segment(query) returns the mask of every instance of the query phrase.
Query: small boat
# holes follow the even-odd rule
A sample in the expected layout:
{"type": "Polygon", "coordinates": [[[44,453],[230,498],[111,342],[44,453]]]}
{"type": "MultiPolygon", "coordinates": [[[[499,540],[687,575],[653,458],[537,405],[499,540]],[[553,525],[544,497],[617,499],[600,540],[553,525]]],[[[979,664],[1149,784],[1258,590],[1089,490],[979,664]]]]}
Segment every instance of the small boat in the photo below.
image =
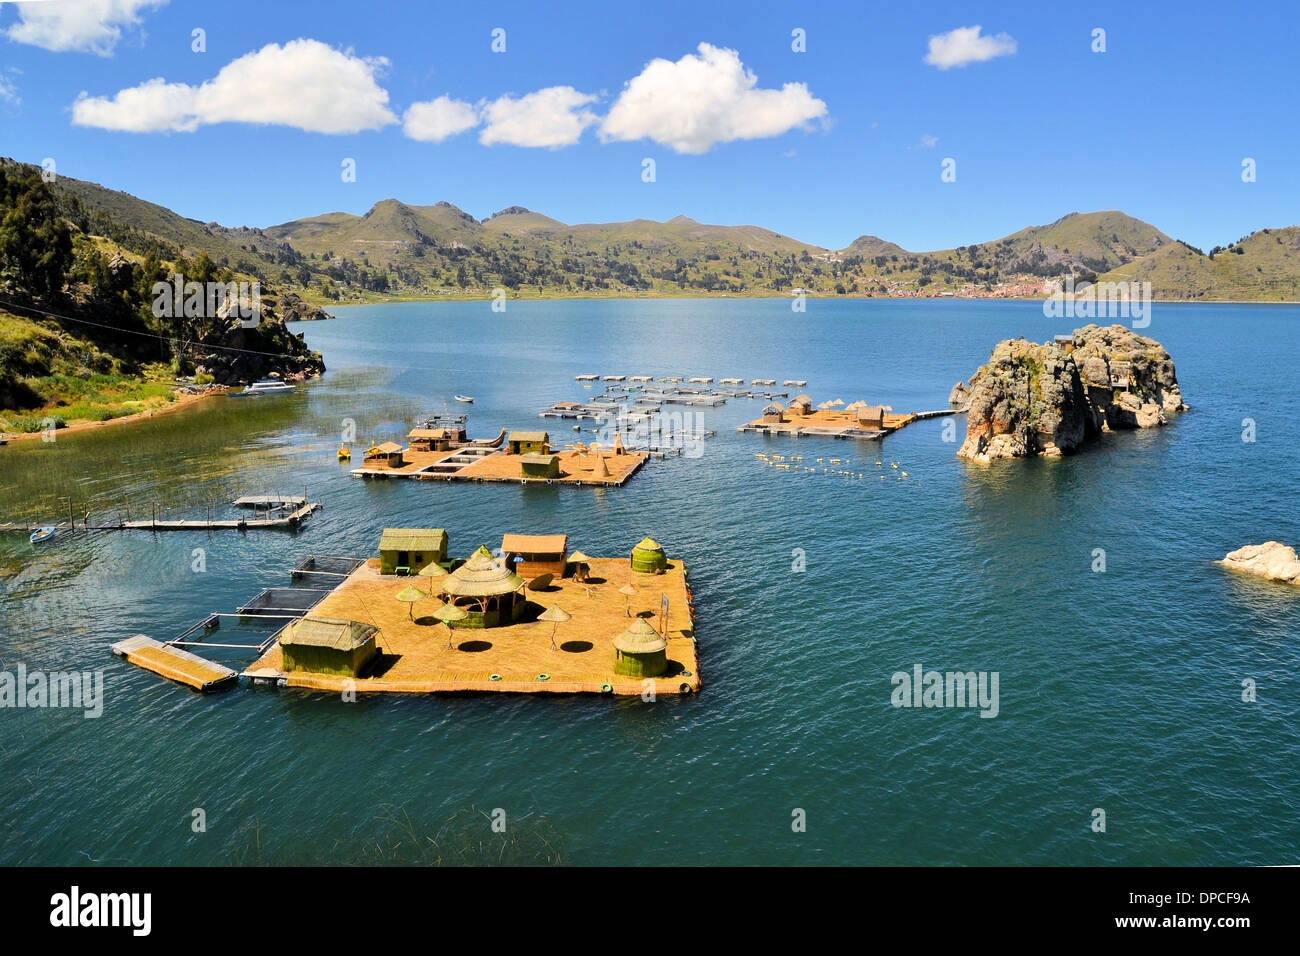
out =
{"type": "Polygon", "coordinates": [[[229,392],[229,397],[247,397],[268,394],[278,394],[293,391],[296,387],[278,379],[269,378],[259,380],[249,385],[241,392],[229,392]]]}
{"type": "Polygon", "coordinates": [[[349,448],[345,447],[340,447],[337,451],[337,458],[341,461],[346,461],[351,459],[351,453],[349,448]]]}
{"type": "Polygon", "coordinates": [[[45,526],[34,530],[30,535],[28,540],[32,543],[38,543],[43,542],[53,537],[56,531],[55,526],[45,526]]]}
{"type": "Polygon", "coordinates": [[[462,403],[474,403],[474,398],[470,396],[462,394],[456,394],[454,397],[455,401],[462,403]]]}

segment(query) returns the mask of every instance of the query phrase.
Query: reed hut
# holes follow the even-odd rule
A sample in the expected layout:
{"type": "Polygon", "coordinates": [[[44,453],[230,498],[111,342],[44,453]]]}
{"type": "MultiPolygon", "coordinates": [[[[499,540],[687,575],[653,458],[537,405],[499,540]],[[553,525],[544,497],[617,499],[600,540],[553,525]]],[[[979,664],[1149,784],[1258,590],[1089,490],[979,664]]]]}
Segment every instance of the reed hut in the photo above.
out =
{"type": "Polygon", "coordinates": [[[764,408],[762,414],[762,421],[767,424],[779,424],[785,421],[784,414],[785,410],[781,404],[774,402],[764,408]]]}
{"type": "Polygon", "coordinates": [[[451,450],[454,446],[451,433],[445,428],[432,429],[426,428],[414,428],[407,435],[410,450],[420,452],[430,452],[451,450]]]}
{"type": "Polygon", "coordinates": [[[283,670],[287,672],[297,671],[357,678],[365,668],[379,653],[375,636],[378,628],[356,621],[319,617],[306,617],[288,627],[279,642],[282,654],[283,670]]]}
{"type": "Polygon", "coordinates": [[[563,577],[567,567],[567,534],[540,535],[504,534],[501,547],[508,568],[512,562],[515,572],[523,578],[530,580],[542,574],[549,573],[557,577],[563,577]]]}
{"type": "Polygon", "coordinates": [[[787,411],[794,415],[807,416],[811,414],[812,410],[812,403],[810,397],[805,394],[801,394],[792,401],[787,411]]]}
{"type": "Polygon", "coordinates": [[[371,466],[385,466],[395,468],[401,468],[404,464],[403,454],[404,450],[402,446],[393,442],[386,442],[379,445],[373,446],[366,451],[363,464],[371,466]]]}
{"type": "Polygon", "coordinates": [[[448,543],[447,532],[442,529],[411,529],[390,528],[384,529],[379,546],[380,574],[418,574],[429,564],[445,562],[448,543]]]}
{"type": "Polygon", "coordinates": [[[884,427],[884,415],[887,407],[880,405],[867,405],[863,403],[855,410],[858,425],[863,428],[879,429],[884,427]]]}
{"type": "Polygon", "coordinates": [[[666,570],[668,563],[665,553],[660,544],[650,537],[646,537],[631,551],[631,569],[638,573],[657,574],[662,573],[666,570]]]}
{"type": "Polygon", "coordinates": [[[561,473],[559,456],[553,454],[527,453],[519,456],[521,477],[532,479],[552,479],[560,477],[561,473]]]}
{"type": "Polygon", "coordinates": [[[512,431],[507,440],[509,453],[518,455],[527,454],[545,455],[550,453],[549,433],[542,431],[512,431]]]}
{"type": "Polygon", "coordinates": [[[441,581],[441,593],[446,596],[447,602],[466,611],[466,618],[456,624],[457,628],[490,628],[514,623],[522,613],[526,602],[520,592],[525,582],[521,577],[510,570],[504,561],[498,561],[483,545],[460,567],[441,581]]]}
{"type": "Polygon", "coordinates": [[[613,639],[615,650],[615,673],[635,678],[657,677],[667,671],[667,641],[645,619],[638,617],[628,628],[613,639]]]}

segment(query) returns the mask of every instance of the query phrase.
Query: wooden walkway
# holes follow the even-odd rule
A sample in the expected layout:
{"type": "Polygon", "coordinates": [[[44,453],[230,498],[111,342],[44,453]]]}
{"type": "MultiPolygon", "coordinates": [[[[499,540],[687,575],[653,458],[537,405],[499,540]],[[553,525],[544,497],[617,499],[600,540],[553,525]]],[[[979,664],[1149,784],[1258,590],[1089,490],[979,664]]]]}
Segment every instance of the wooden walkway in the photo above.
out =
{"type": "Polygon", "coordinates": [[[163,644],[144,635],[138,635],[110,645],[112,652],[133,664],[151,672],[201,691],[208,692],[218,689],[237,680],[238,674],[235,670],[209,661],[181,649],[163,644]]]}
{"type": "MultiPolygon", "coordinates": [[[[262,518],[208,519],[153,519],[129,521],[101,522],[67,520],[53,523],[58,532],[139,530],[148,531],[235,530],[297,529],[304,520],[323,506],[318,502],[307,502],[288,515],[262,518]]],[[[41,527],[47,527],[50,523],[23,522],[19,523],[0,523],[0,532],[16,532],[29,533],[41,527]]]]}

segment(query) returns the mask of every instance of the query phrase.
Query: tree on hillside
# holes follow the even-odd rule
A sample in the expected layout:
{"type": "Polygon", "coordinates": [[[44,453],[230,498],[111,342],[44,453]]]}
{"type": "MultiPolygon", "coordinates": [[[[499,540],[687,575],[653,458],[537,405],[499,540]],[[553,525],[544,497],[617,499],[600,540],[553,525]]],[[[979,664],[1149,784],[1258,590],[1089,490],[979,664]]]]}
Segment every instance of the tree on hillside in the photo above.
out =
{"type": "Polygon", "coordinates": [[[66,273],[73,260],[71,233],[59,214],[57,202],[47,183],[35,171],[17,174],[0,167],[0,276],[12,282],[18,291],[47,299],[58,295],[62,290],[66,273]]]}

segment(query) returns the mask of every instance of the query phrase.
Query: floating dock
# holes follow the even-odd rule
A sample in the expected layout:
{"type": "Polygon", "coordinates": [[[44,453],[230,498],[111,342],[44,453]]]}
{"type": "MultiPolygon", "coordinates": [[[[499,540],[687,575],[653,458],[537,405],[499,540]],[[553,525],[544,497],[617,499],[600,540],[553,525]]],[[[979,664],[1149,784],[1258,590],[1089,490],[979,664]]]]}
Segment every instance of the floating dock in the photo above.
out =
{"type": "Polygon", "coordinates": [[[652,686],[657,696],[691,694],[701,689],[694,629],[694,614],[686,567],[672,560],[662,575],[633,572],[627,558],[588,558],[586,581],[560,576],[541,589],[523,591],[530,608],[520,622],[496,627],[450,629],[431,615],[421,616],[421,608],[437,606],[437,601],[415,602],[413,612],[393,597],[404,583],[436,590],[439,584],[424,585],[424,579],[381,574],[377,558],[356,569],[312,610],[312,617],[361,621],[378,628],[379,658],[358,678],[283,669],[284,659],[278,641],[240,676],[252,681],[331,692],[427,694],[449,692],[643,694],[652,686]],[[616,674],[614,640],[639,617],[662,633],[667,643],[667,671],[651,679],[616,674]],[[572,616],[558,625],[536,620],[537,613],[558,604],[572,616]],[[661,610],[666,601],[669,610],[661,622],[661,610]],[[635,593],[627,596],[620,589],[629,586],[635,593]]]}
{"type": "Polygon", "coordinates": [[[209,661],[179,648],[164,644],[144,635],[137,635],[111,645],[111,650],[116,655],[125,658],[128,662],[166,678],[186,685],[202,692],[210,692],[231,684],[237,680],[238,672],[230,668],[209,661]]]}
{"type": "MultiPolygon", "coordinates": [[[[272,517],[219,519],[209,518],[179,519],[152,518],[143,520],[96,521],[71,519],[52,523],[58,532],[81,531],[113,531],[130,530],[153,531],[236,530],[295,530],[309,517],[323,507],[321,503],[295,499],[299,503],[291,513],[272,517]]],[[[0,532],[16,532],[29,533],[41,527],[49,526],[51,522],[22,522],[18,523],[0,523],[0,532]]]]}

